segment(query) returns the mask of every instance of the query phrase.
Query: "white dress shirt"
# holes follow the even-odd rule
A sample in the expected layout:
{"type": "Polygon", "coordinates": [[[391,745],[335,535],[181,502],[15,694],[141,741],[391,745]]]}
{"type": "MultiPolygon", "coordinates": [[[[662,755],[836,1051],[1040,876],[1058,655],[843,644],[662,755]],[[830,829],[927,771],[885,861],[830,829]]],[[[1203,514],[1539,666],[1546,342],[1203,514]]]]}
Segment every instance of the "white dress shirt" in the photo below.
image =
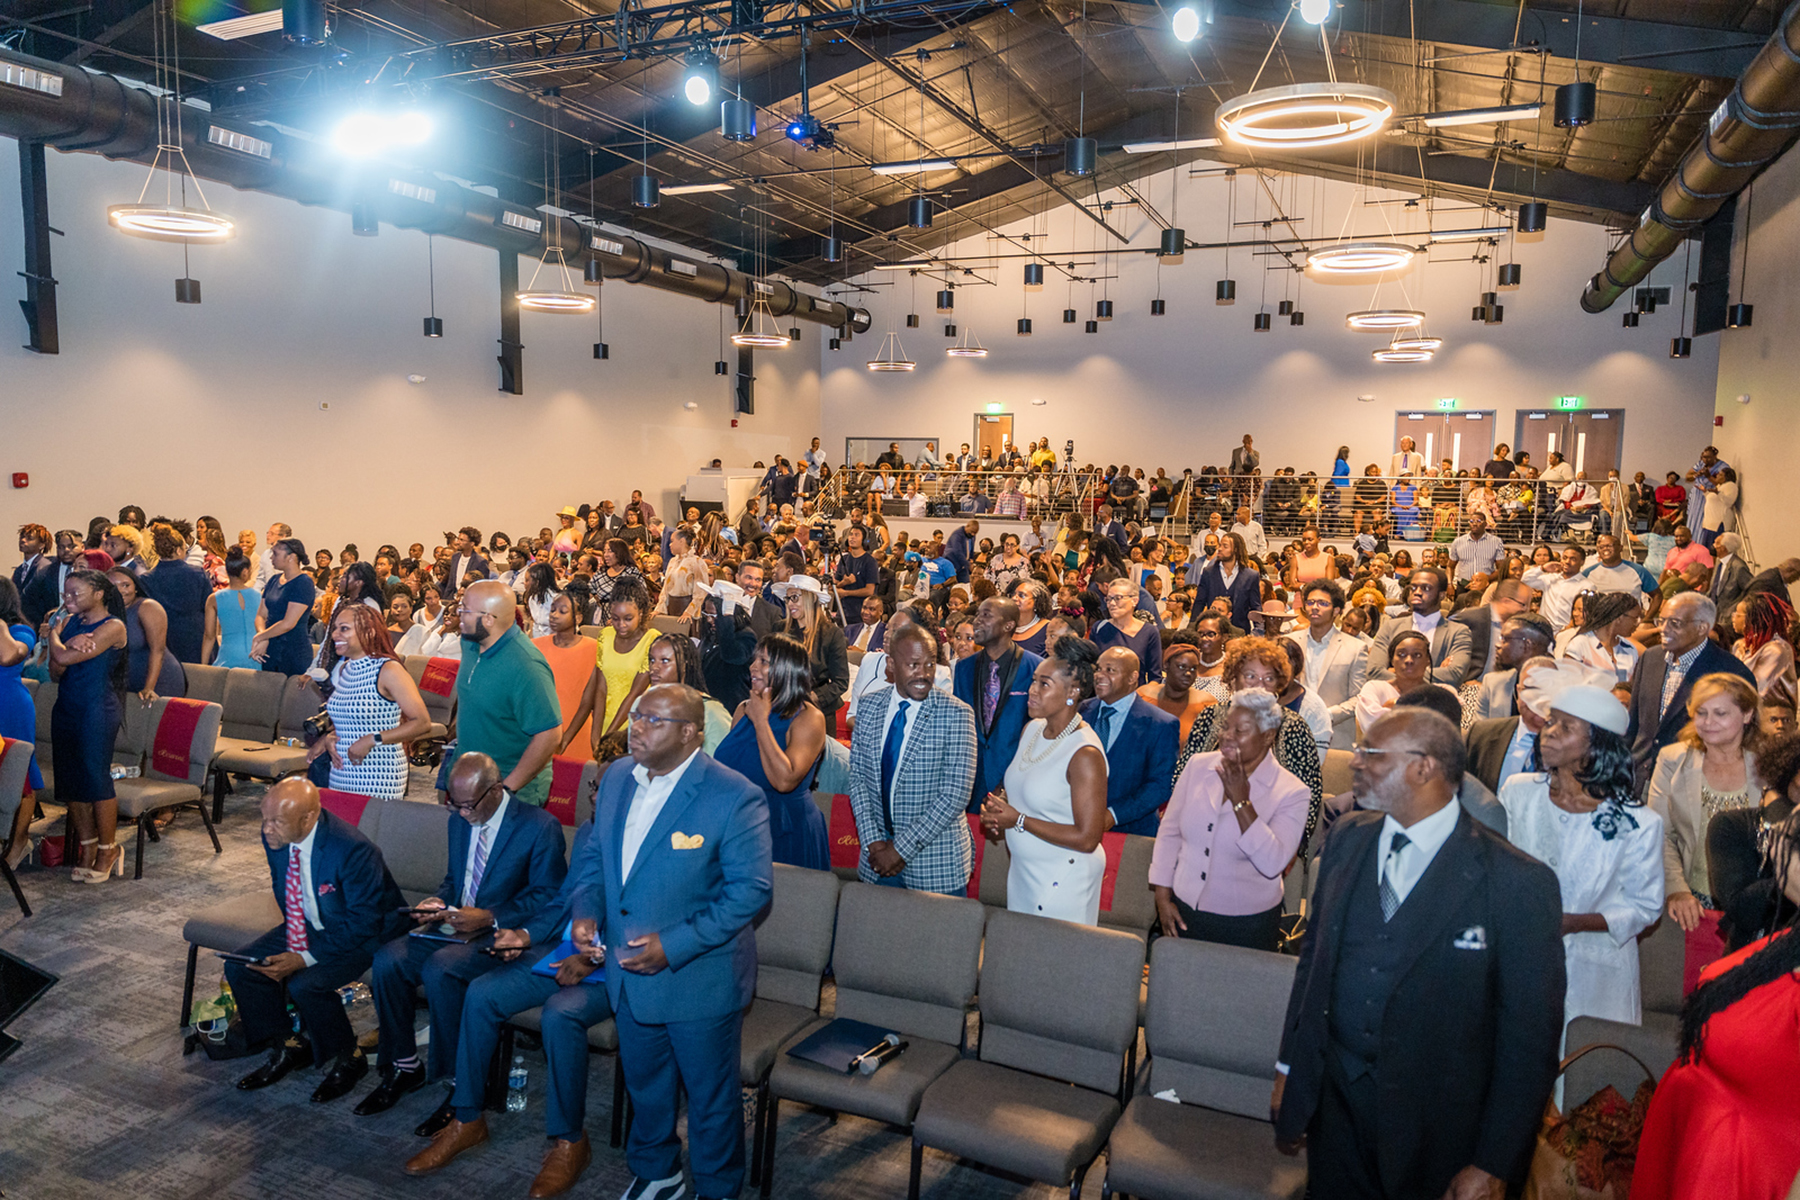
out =
{"type": "Polygon", "coordinates": [[[623,832],[621,854],[621,879],[628,880],[645,839],[670,796],[699,751],[695,750],[673,771],[652,779],[646,767],[640,764],[633,767],[632,774],[637,786],[629,805],[623,832]]]}
{"type": "Polygon", "coordinates": [[[502,788],[503,798],[491,816],[483,823],[471,826],[471,835],[459,892],[465,906],[474,906],[477,898],[472,887],[476,854],[483,836],[487,842],[487,862],[483,865],[484,874],[491,863],[494,844],[504,815],[512,798],[511,793],[502,788]]]}
{"type": "Polygon", "coordinates": [[[1377,849],[1380,869],[1402,905],[1452,833],[1462,806],[1453,799],[1436,812],[1408,827],[1401,826],[1391,814],[1384,818],[1377,849]],[[1405,832],[1409,843],[1391,858],[1389,853],[1395,834],[1405,832]]]}
{"type": "Polygon", "coordinates": [[[887,721],[884,725],[877,745],[884,748],[903,701],[907,704],[906,721],[903,731],[896,761],[896,777],[902,764],[918,721],[919,712],[924,702],[902,697],[896,692],[889,704],[887,721]]]}
{"type": "Polygon", "coordinates": [[[1430,638],[1444,619],[1441,608],[1428,614],[1422,615],[1415,611],[1411,613],[1413,630],[1430,638]]]}
{"type": "Polygon", "coordinates": [[[1237,534],[1245,541],[1246,550],[1251,556],[1261,559],[1267,556],[1267,543],[1263,526],[1258,522],[1253,520],[1247,524],[1234,522],[1228,531],[1237,534]]]}
{"type": "MultiPolygon", "coordinates": [[[[309,941],[311,931],[324,929],[318,907],[311,866],[311,856],[318,826],[316,821],[313,828],[300,842],[290,844],[298,847],[301,878],[301,896],[303,911],[309,930],[309,941]]],[[[316,958],[310,950],[300,952],[306,966],[316,965],[316,958]]],[[[290,851],[290,870],[292,856],[290,851]]]]}

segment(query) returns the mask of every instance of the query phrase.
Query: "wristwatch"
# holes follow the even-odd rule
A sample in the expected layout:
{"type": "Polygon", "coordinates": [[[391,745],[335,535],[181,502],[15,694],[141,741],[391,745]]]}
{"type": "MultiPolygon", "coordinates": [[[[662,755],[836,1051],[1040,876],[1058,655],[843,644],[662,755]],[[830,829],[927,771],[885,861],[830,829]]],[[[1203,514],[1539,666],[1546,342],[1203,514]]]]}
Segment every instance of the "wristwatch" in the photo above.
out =
{"type": "Polygon", "coordinates": [[[1012,828],[1017,831],[1023,832],[1025,828],[1026,815],[1021,812],[1018,816],[1012,828]]]}
{"type": "Polygon", "coordinates": [[[373,736],[374,743],[378,745],[386,744],[384,742],[383,735],[384,731],[377,731],[373,736]]]}

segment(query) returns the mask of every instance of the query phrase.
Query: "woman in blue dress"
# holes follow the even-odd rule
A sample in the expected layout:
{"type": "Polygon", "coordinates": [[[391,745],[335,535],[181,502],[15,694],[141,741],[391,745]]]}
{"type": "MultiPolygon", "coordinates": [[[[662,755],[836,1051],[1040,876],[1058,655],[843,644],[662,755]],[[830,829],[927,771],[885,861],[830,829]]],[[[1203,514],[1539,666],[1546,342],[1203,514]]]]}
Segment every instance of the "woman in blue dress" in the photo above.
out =
{"type": "Polygon", "coordinates": [[[232,546],[225,559],[226,587],[213,592],[206,602],[206,623],[202,646],[202,661],[218,667],[258,669],[259,664],[250,656],[251,645],[258,631],[261,597],[250,585],[255,563],[239,546],[232,546]]]}
{"type": "Polygon", "coordinates": [[[64,604],[69,614],[61,628],[52,626],[49,634],[51,674],[60,684],[52,716],[52,741],[56,799],[68,806],[68,819],[79,840],[79,855],[71,876],[78,882],[98,882],[123,871],[123,852],[117,841],[117,802],[111,775],[112,753],[122,714],[121,696],[126,684],[127,637],[124,599],[106,575],[89,569],[70,572],[64,587],[64,604]]]}
{"type": "MultiPolygon", "coordinates": [[[[35,652],[37,639],[24,617],[18,591],[10,579],[0,577],[0,737],[21,741],[30,750],[36,737],[36,716],[32,696],[23,685],[21,672],[35,652]]],[[[13,829],[0,831],[5,837],[5,851],[9,864],[16,866],[29,850],[28,829],[33,814],[34,804],[20,804],[13,829]]],[[[28,785],[34,791],[43,787],[40,770],[34,756],[29,768],[28,785]]]]}
{"type": "Polygon", "coordinates": [[[310,666],[315,652],[309,633],[309,613],[318,596],[313,577],[307,573],[307,555],[303,544],[298,538],[285,538],[276,542],[271,550],[271,563],[278,573],[264,585],[261,612],[263,627],[253,638],[249,657],[261,663],[263,671],[277,672],[292,676],[304,674],[310,666]]]}
{"type": "Polygon", "coordinates": [[[125,606],[124,618],[127,632],[127,691],[134,693],[147,705],[160,696],[183,697],[186,690],[185,671],[167,644],[168,614],[159,602],[144,595],[140,588],[139,577],[121,567],[106,573],[120,593],[125,606]]]}
{"type": "Polygon", "coordinates": [[[716,760],[744,775],[764,791],[769,805],[773,861],[820,870],[830,869],[829,840],[825,819],[810,796],[811,784],[823,754],[826,734],[824,716],[809,698],[813,675],[808,655],[801,643],[780,634],[770,634],[761,641],[750,664],[750,697],[737,707],[732,727],[714,753],[716,760]]]}

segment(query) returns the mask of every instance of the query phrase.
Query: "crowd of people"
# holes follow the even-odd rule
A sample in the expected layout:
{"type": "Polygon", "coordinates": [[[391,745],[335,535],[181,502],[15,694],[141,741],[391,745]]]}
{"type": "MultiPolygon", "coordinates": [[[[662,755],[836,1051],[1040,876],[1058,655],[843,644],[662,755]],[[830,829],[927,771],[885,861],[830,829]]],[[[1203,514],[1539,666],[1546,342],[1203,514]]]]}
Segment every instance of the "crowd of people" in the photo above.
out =
{"type": "MultiPolygon", "coordinates": [[[[677,1195],[676,1090],[686,1089],[692,1169],[702,1195],[734,1195],[742,1177],[734,1023],[749,994],[742,950],[777,863],[829,868],[828,823],[811,797],[823,769],[843,770],[866,883],[964,895],[983,839],[1007,844],[1009,909],[1097,924],[1113,833],[1151,836],[1156,934],[1275,951],[1288,943],[1283,889],[1291,871],[1317,876],[1272,1111],[1284,1145],[1308,1138],[1314,1177],[1351,1180],[1338,1195],[1473,1194],[1521,1178],[1570,1019],[1641,1020],[1636,940],[1660,920],[1676,922],[1712,964],[1684,1014],[1682,1056],[1650,1114],[1653,1129],[1792,1101],[1735,1082],[1744,1013],[1800,1015],[1800,940],[1790,930],[1800,892],[1794,607],[1800,558],[1754,573],[1724,514],[1736,477],[1711,447],[1662,489],[1612,475],[1596,489],[1553,453],[1542,472],[1502,447],[1479,474],[1428,468],[1405,438],[1391,463],[1353,479],[1344,448],[1330,477],[1270,475],[1247,435],[1223,472],[1107,470],[1105,486],[1053,505],[1057,462],[1046,440],[994,460],[889,453],[834,475],[817,438],[796,464],[779,457],[742,513],[690,507],[664,518],[644,496],[563,506],[551,525],[518,539],[465,525],[436,545],[314,552],[284,523],[226,545],[219,521],[148,517],[134,506],[81,532],[22,526],[13,582],[0,581],[0,734],[31,740],[36,722],[19,674],[56,678],[54,790],[80,848],[73,877],[97,883],[121,868],[109,756],[123,705],[184,692],[184,663],[255,667],[319,683],[330,722],[308,751],[317,785],[397,799],[430,720],[406,656],[453,668],[458,722],[437,774],[453,865],[438,896],[404,913],[374,849],[320,807],[314,783],[284,780],[263,801],[263,837],[285,918],[230,973],[247,1025],[272,1052],[239,1087],[266,1087],[310,1060],[328,1068],[314,1100],[345,1096],[367,1070],[333,990],[375,964],[382,1014],[382,1080],[356,1111],[375,1116],[434,1078],[455,1081],[450,1098],[418,1128],[434,1140],[406,1169],[433,1172],[487,1138],[482,1090],[499,1022],[540,1004],[554,1083],[537,1196],[567,1190],[584,1170],[585,1026],[614,1015],[637,1119],[628,1150],[636,1199],[677,1195]],[[1369,1137],[1379,1088],[1412,1086],[1384,1055],[1383,1025],[1405,1010],[1397,952],[1435,936],[1451,913],[1456,937],[1420,960],[1470,994],[1419,1019],[1465,1060],[1457,1091],[1478,1117],[1397,1166],[1369,1137]],[[605,763],[594,817],[566,866],[543,815],[557,755],[605,763]],[[965,504],[943,525],[910,500],[944,477],[1007,497],[997,540],[965,504]],[[1581,539],[1515,543],[1518,498],[1552,495],[1581,539]],[[405,930],[446,921],[463,934],[495,928],[491,956],[462,943],[424,950],[405,930]],[[428,1062],[411,1039],[411,995],[422,983],[433,1008],[428,1062]],[[1351,791],[1325,796],[1322,765],[1332,750],[1351,752],[1351,791]],[[308,1024],[309,1041],[285,1035],[283,990],[308,1024]],[[1470,976],[1455,955],[1492,949],[1494,970],[1470,976]],[[1473,897],[1461,880],[1484,870],[1505,887],[1473,897]],[[894,495],[908,500],[907,529],[887,524],[894,495]],[[604,987],[580,985],[604,961],[604,987]]],[[[1639,1194],[1677,1196],[1722,1164],[1792,1180],[1800,1151],[1672,1136],[1639,1175],[1639,1194]]],[[[23,818],[6,853],[30,850],[23,818]]]]}

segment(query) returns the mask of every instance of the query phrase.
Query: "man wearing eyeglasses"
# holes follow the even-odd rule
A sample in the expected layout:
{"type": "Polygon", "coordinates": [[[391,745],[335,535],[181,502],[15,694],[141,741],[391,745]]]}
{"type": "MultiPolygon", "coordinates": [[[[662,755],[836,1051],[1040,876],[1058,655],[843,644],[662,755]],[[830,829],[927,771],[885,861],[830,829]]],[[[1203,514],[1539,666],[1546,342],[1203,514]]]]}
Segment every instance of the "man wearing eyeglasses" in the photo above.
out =
{"type": "Polygon", "coordinates": [[[1659,622],[1663,643],[1644,652],[1631,679],[1630,723],[1626,736],[1632,748],[1636,785],[1640,792],[1647,787],[1659,750],[1675,741],[1689,720],[1688,703],[1694,682],[1707,675],[1722,672],[1733,674],[1756,687],[1754,675],[1743,662],[1711,641],[1709,636],[1719,613],[1712,599],[1697,592],[1683,592],[1664,603],[1659,622]]]}
{"type": "MultiPolygon", "coordinates": [[[[430,1080],[453,1076],[465,994],[471,982],[500,965],[497,959],[477,952],[482,942],[467,940],[491,929],[517,926],[551,900],[566,875],[560,822],[547,811],[519,803],[501,781],[497,765],[489,755],[469,751],[455,762],[443,804],[449,812],[447,870],[440,888],[411,909],[418,929],[385,945],[374,958],[373,993],[378,1016],[383,1081],[354,1110],[359,1117],[383,1113],[430,1080]],[[414,1024],[415,993],[424,984],[431,1017],[428,1064],[419,1060],[414,1024]]],[[[453,1110],[448,1099],[420,1128],[432,1134],[449,1122],[453,1110]]]]}

